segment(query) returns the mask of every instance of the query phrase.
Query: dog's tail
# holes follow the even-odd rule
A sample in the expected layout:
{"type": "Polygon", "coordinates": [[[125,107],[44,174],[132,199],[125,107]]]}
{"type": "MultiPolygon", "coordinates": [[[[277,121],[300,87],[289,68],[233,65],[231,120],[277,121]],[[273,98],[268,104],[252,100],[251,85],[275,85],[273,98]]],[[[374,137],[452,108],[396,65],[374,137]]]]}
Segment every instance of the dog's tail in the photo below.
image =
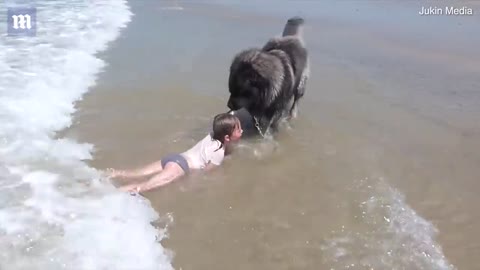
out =
{"type": "Polygon", "coordinates": [[[286,24],[282,35],[285,36],[292,36],[301,35],[301,29],[304,23],[304,19],[300,17],[296,16],[289,19],[286,24]]]}

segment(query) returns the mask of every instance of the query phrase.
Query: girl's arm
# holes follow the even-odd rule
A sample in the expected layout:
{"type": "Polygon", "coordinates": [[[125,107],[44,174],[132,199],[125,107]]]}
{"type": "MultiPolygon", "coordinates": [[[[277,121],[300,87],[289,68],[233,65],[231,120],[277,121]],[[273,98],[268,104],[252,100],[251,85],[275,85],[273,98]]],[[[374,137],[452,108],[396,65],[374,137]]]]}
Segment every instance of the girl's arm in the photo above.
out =
{"type": "Polygon", "coordinates": [[[203,170],[206,171],[210,171],[214,169],[215,168],[219,167],[219,165],[216,165],[210,162],[211,163],[209,163],[205,166],[203,170]]]}

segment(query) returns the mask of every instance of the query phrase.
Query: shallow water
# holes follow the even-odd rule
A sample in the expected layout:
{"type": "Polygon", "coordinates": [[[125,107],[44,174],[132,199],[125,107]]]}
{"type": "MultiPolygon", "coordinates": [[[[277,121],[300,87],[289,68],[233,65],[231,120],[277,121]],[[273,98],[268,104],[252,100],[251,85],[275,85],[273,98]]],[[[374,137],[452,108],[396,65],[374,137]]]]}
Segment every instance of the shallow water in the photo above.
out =
{"type": "MultiPolygon", "coordinates": [[[[229,162],[212,174],[193,176],[146,195],[162,219],[156,226],[168,236],[161,244],[150,243],[160,252],[163,246],[173,253],[173,259],[166,257],[153,268],[169,267],[170,262],[176,269],[477,269],[480,237],[477,230],[480,218],[476,212],[480,155],[479,56],[475,53],[478,37],[470,33],[479,26],[478,17],[425,18],[414,15],[422,1],[411,6],[394,1],[377,6],[350,1],[340,3],[304,1],[299,4],[297,13],[307,16],[306,40],[311,54],[312,71],[305,98],[301,101],[299,118],[274,141],[244,142],[229,162]]],[[[135,167],[160,158],[167,153],[183,151],[207,133],[213,114],[226,111],[228,66],[235,53],[250,46],[261,46],[268,38],[281,33],[291,3],[270,9],[265,5],[252,7],[249,3],[238,6],[169,1],[136,1],[130,3],[134,16],[122,36],[100,57],[110,65],[100,75],[97,85],[77,103],[73,126],[59,136],[93,144],[93,159],[87,162],[92,168],[135,167]]],[[[147,230],[130,227],[126,236],[146,240],[153,234],[145,220],[156,215],[146,207],[136,226],[147,226],[147,230]]],[[[129,252],[151,258],[145,249],[137,242],[129,252]]],[[[135,220],[129,213],[138,213],[121,204],[120,217],[135,220]]],[[[108,227],[120,235],[128,229],[112,222],[108,227]]],[[[105,238],[106,250],[113,250],[114,238],[105,238]]],[[[101,199],[102,206],[116,204],[114,200],[101,199]]],[[[122,203],[134,203],[122,197],[122,203]]],[[[109,190],[114,198],[121,195],[109,190]]],[[[100,211],[99,217],[110,216],[100,211]]],[[[81,233],[85,226],[76,227],[81,233]]]]}

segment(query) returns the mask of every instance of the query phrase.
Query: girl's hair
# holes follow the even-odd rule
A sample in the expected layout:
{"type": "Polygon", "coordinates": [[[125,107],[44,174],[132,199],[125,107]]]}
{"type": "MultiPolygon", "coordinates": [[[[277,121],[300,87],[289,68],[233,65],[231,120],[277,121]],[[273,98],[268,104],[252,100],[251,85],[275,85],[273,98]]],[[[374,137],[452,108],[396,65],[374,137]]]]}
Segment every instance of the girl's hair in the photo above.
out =
{"type": "Polygon", "coordinates": [[[239,119],[235,116],[231,114],[227,113],[223,113],[215,116],[213,122],[212,134],[212,138],[221,142],[221,143],[223,147],[225,136],[228,135],[232,135],[232,134],[235,129],[239,124],[239,119]]]}

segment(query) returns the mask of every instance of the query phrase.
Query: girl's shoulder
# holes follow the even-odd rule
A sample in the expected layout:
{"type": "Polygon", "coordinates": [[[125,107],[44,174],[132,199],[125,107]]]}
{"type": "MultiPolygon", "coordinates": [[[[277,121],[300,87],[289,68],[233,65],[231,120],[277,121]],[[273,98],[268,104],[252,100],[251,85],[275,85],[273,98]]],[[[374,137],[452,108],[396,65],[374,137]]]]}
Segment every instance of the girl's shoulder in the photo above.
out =
{"type": "Polygon", "coordinates": [[[220,141],[213,138],[211,133],[208,133],[202,140],[204,146],[208,148],[213,148],[213,150],[220,149],[218,148],[223,148],[223,146],[221,142],[220,141]]]}

